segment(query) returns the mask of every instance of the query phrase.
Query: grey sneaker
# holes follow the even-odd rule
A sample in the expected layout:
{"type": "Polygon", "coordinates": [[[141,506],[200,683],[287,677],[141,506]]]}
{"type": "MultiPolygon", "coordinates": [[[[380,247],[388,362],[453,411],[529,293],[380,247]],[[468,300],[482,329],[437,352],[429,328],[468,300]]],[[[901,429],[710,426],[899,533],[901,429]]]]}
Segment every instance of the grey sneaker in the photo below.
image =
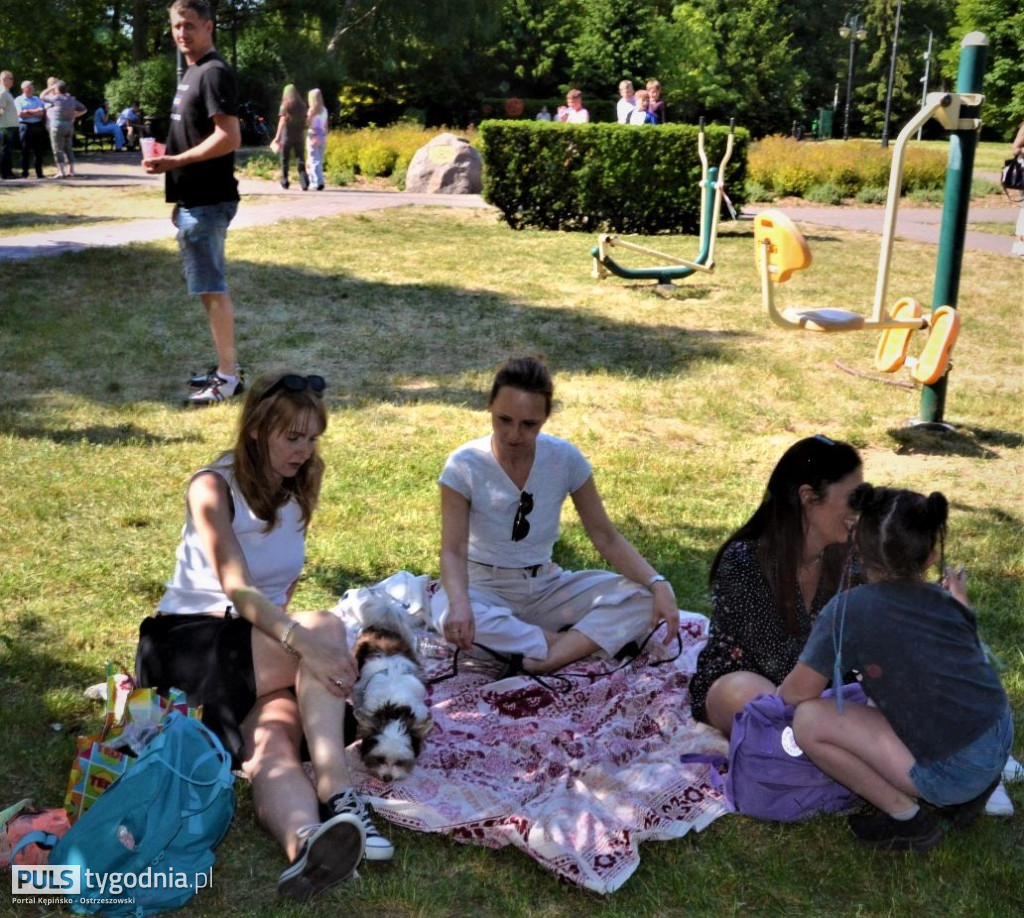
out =
{"type": "Polygon", "coordinates": [[[353,788],[349,788],[331,797],[329,801],[321,807],[321,811],[336,815],[345,814],[355,817],[360,822],[365,834],[365,859],[373,861],[383,861],[392,859],[395,850],[393,844],[379,833],[369,814],[365,805],[358,797],[353,788]]]}
{"type": "Polygon", "coordinates": [[[244,392],[245,388],[241,378],[233,385],[215,372],[209,379],[204,387],[200,388],[184,399],[184,404],[189,407],[205,407],[219,403],[244,392]]]}
{"type": "Polygon", "coordinates": [[[303,902],[351,877],[363,856],[365,840],[364,832],[360,821],[349,814],[340,814],[318,826],[303,826],[298,833],[303,843],[298,855],[291,865],[282,872],[278,881],[278,894],[298,902],[303,902]]]}

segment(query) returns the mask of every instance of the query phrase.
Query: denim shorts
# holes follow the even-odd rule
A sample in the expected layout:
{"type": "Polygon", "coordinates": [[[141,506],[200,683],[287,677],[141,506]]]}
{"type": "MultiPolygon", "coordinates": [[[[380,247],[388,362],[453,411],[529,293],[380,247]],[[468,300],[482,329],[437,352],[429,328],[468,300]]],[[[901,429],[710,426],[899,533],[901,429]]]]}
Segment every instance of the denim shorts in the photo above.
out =
{"type": "Polygon", "coordinates": [[[183,259],[183,269],[189,293],[195,295],[207,293],[225,293],[228,289],[225,274],[225,245],[228,226],[237,212],[238,201],[188,207],[178,205],[176,219],[179,246],[183,259]]]}
{"type": "Polygon", "coordinates": [[[1012,714],[1008,706],[996,723],[972,743],[946,759],[923,766],[915,764],[907,774],[924,800],[939,807],[956,805],[974,799],[987,789],[1002,772],[1011,748],[1014,732],[1012,714]]]}

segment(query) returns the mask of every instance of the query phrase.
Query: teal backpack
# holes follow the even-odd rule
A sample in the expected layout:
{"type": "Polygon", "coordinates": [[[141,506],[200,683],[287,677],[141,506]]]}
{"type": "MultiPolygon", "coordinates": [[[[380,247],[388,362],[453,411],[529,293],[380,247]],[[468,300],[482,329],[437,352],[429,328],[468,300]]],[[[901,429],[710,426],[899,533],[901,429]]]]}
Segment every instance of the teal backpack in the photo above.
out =
{"type": "Polygon", "coordinates": [[[82,892],[67,897],[70,909],[77,913],[140,918],[183,906],[201,888],[212,885],[213,849],[220,843],[230,824],[236,803],[229,757],[216,736],[198,721],[173,712],[160,732],[146,746],[135,763],[112,785],[54,846],[48,864],[79,866],[82,892]]]}

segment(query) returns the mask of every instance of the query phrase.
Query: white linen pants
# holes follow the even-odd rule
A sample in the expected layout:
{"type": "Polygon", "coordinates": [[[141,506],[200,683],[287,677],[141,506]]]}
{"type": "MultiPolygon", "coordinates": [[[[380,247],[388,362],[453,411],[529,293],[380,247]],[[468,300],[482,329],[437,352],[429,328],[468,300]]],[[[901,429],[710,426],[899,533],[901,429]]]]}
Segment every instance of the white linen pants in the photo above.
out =
{"type": "MultiPolygon", "coordinates": [[[[469,596],[475,622],[475,642],[499,653],[520,653],[527,657],[542,659],[547,658],[548,646],[543,632],[557,632],[569,625],[596,643],[605,656],[612,656],[630,641],[641,642],[652,631],[653,595],[645,587],[613,572],[599,570],[565,571],[553,563],[541,566],[534,577],[530,569],[507,569],[469,562],[469,596]]],[[[443,587],[431,598],[430,610],[433,627],[442,635],[449,608],[447,596],[443,587]]]]}

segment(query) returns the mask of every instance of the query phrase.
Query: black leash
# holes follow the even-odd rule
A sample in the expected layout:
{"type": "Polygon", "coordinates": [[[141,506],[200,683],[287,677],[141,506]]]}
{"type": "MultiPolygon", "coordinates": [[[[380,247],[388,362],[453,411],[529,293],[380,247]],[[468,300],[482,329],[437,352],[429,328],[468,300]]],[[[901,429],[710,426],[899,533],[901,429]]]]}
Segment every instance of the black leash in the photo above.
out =
{"type": "MultiPolygon", "coordinates": [[[[633,664],[657,632],[657,627],[648,634],[635,651],[631,652],[615,667],[607,671],[594,673],[574,672],[535,674],[521,668],[522,655],[509,655],[500,653],[484,645],[473,642],[473,646],[484,652],[511,670],[502,679],[515,675],[522,675],[532,680],[548,691],[565,694],[573,689],[573,678],[595,680],[610,676],[633,664]],[[552,680],[558,684],[557,688],[544,679],[552,680]]],[[[458,676],[458,664],[461,648],[456,647],[452,663],[451,671],[427,680],[426,685],[431,686],[458,676]]],[[[674,656],[659,660],[649,660],[647,666],[656,667],[675,662],[683,653],[681,635],[678,631],[675,637],[677,650],[674,656]]]]}

